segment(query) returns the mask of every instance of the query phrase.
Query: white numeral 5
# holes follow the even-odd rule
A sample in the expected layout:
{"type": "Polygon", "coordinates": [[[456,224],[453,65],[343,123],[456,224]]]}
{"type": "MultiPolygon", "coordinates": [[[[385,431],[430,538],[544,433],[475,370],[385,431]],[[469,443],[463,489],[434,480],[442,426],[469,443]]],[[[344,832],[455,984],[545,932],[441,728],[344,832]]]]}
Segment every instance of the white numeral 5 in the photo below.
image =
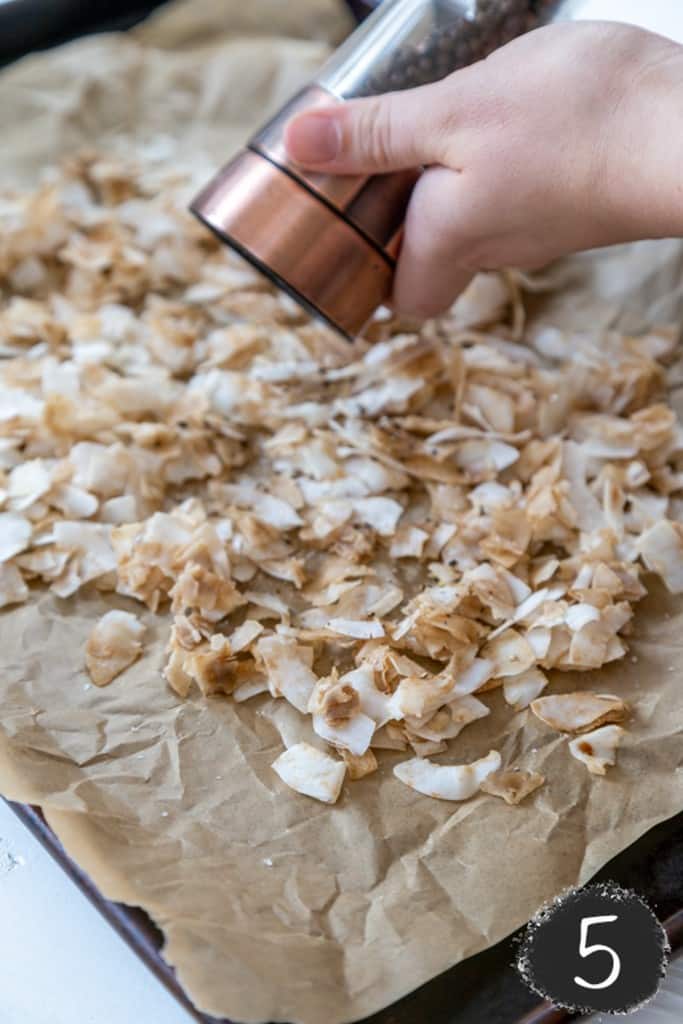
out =
{"type": "Polygon", "coordinates": [[[594,983],[589,982],[578,976],[574,976],[574,981],[577,985],[589,989],[605,989],[612,985],[618,978],[621,970],[621,962],[619,956],[611,947],[600,944],[587,945],[588,930],[592,924],[609,923],[617,920],[617,915],[607,915],[603,916],[589,917],[582,918],[580,925],[580,938],[579,953],[581,957],[587,957],[602,950],[612,957],[612,967],[610,973],[602,982],[594,983]]]}

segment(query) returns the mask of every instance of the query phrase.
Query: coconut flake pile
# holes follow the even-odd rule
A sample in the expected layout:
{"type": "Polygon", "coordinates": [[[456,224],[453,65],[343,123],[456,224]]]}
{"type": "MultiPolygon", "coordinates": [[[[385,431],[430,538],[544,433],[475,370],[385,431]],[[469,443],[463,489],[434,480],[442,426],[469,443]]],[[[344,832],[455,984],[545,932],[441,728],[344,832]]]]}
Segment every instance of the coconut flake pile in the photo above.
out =
{"type": "MultiPolygon", "coordinates": [[[[457,760],[458,734],[489,713],[489,692],[499,687],[513,714],[530,706],[549,729],[583,734],[565,744],[594,773],[613,763],[622,721],[628,712],[618,697],[570,695],[564,702],[541,699],[549,669],[590,670],[624,657],[634,605],[644,594],[643,569],[658,574],[673,593],[683,591],[683,528],[678,522],[683,481],[683,433],[664,397],[664,367],[678,340],[667,328],[634,339],[611,331],[596,336],[525,327],[522,293],[539,284],[514,273],[481,275],[447,315],[418,329],[383,316],[371,324],[366,341],[350,346],[303,314],[188,216],[183,183],[90,154],[75,159],[34,192],[0,194],[0,606],[28,601],[43,586],[65,599],[87,586],[129,597],[169,619],[168,684],[183,698],[197,688],[241,702],[267,693],[311,718],[311,740],[278,759],[277,772],[289,786],[329,802],[336,799],[345,777],[355,781],[377,769],[379,749],[407,752],[395,775],[421,794],[463,800],[482,788],[514,802],[543,781],[534,772],[512,779],[498,752],[483,749],[474,764],[438,765],[429,759],[447,750],[457,760]]],[[[100,686],[126,670],[143,649],[143,631],[130,614],[117,612],[95,627],[87,651],[88,668],[100,686]]]]}

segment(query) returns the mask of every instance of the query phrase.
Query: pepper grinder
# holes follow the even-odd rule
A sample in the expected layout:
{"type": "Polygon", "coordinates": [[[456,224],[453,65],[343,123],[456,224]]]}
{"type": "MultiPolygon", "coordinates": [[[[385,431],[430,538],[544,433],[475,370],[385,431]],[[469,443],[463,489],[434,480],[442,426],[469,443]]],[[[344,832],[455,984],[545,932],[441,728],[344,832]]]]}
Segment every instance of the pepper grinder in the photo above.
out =
{"type": "Polygon", "coordinates": [[[390,293],[407,204],[420,170],[372,176],[334,175],[308,172],[289,161],[283,141],[284,126],[295,114],[331,103],[431,83],[482,57],[514,37],[549,20],[572,3],[549,0],[385,0],[327,61],[315,80],[292,99],[250,141],[247,146],[212,179],[191,204],[191,211],[208,227],[313,314],[320,317],[350,339],[356,336],[390,293]]]}

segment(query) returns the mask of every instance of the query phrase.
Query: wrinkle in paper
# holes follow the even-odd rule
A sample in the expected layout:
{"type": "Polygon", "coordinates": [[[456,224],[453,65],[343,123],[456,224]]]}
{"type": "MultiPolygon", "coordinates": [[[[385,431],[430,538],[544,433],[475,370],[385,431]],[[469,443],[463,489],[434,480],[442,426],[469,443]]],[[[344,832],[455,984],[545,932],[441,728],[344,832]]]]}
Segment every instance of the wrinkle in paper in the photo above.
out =
{"type": "MultiPolygon", "coordinates": [[[[310,737],[308,724],[288,708],[262,697],[241,706],[220,698],[177,700],[159,676],[168,623],[144,612],[149,637],[144,656],[104,691],[91,686],[79,655],[94,621],[112,605],[97,594],[64,602],[47,595],[0,615],[0,791],[9,798],[39,804],[66,848],[109,898],[144,907],[165,932],[165,955],[198,1008],[239,1021],[287,1021],[322,1024],[356,1020],[392,1002],[453,964],[501,939],[565,886],[583,882],[612,856],[683,805],[683,647],[683,602],[656,589],[638,608],[630,658],[595,673],[554,678],[553,692],[583,688],[617,693],[634,707],[635,717],[613,770],[597,780],[566,755],[565,742],[524,710],[511,719],[499,692],[491,696],[492,715],[470,726],[458,741],[458,757],[467,762],[495,746],[504,760],[544,773],[548,783],[518,808],[484,795],[456,806],[422,797],[392,778],[397,755],[381,752],[378,772],[345,790],[338,805],[330,808],[284,790],[270,766],[286,742],[310,737]]],[[[3,182],[36,179],[44,167],[86,143],[119,152],[161,155],[200,182],[242,142],[251,128],[306,80],[347,24],[333,0],[316,0],[316,40],[301,39],[311,5],[259,0],[240,13],[234,5],[180,3],[128,37],[95,37],[22,62],[2,75],[3,182]]],[[[584,327],[613,323],[635,330],[649,321],[680,321],[683,250],[678,242],[649,243],[574,261],[564,292],[538,307],[537,317],[584,327]]]]}

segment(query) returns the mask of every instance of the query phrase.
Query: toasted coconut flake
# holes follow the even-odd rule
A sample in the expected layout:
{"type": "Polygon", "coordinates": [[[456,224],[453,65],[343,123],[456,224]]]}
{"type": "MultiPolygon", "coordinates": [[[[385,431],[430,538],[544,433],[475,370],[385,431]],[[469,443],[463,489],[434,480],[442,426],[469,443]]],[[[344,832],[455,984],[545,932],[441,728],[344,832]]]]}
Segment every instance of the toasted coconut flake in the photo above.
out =
{"type": "Polygon", "coordinates": [[[456,524],[445,522],[438,525],[433,531],[424,549],[426,556],[430,558],[437,558],[440,554],[444,547],[453,537],[457,530],[456,524]]]}
{"type": "Polygon", "coordinates": [[[230,635],[229,639],[231,651],[235,654],[240,652],[250,647],[254,641],[263,631],[263,625],[255,620],[247,619],[230,635]]]}
{"type": "Polygon", "coordinates": [[[462,697],[480,690],[491,678],[494,674],[495,665],[493,661],[489,659],[475,657],[467,668],[458,673],[452,690],[453,696],[462,697]]]}
{"type": "Polygon", "coordinates": [[[569,500],[576,513],[578,526],[583,530],[589,533],[602,528],[604,524],[603,512],[597,499],[589,488],[586,482],[587,470],[587,455],[580,445],[569,441],[563,444],[563,466],[566,478],[569,483],[569,500]]]}
{"type": "Polygon", "coordinates": [[[500,571],[507,582],[515,602],[518,606],[528,599],[532,595],[532,590],[525,581],[515,574],[504,569],[500,569],[500,571]]]}
{"type": "Polygon", "coordinates": [[[259,492],[256,487],[244,484],[240,486],[226,485],[224,492],[226,498],[238,505],[252,510],[259,519],[278,530],[288,530],[302,525],[302,519],[287,501],[273,495],[259,492]]]}
{"type": "Polygon", "coordinates": [[[317,678],[311,667],[313,653],[312,649],[298,644],[295,640],[277,636],[268,636],[259,640],[256,645],[256,652],[263,663],[269,680],[270,689],[273,696],[282,696],[301,713],[306,713],[317,678]]]}
{"type": "Polygon", "coordinates": [[[300,793],[328,804],[334,804],[339,798],[347,768],[344,762],[336,759],[305,742],[301,742],[292,746],[277,758],[272,767],[286,785],[300,793]]]}
{"type": "Polygon", "coordinates": [[[540,590],[533,592],[516,607],[514,612],[513,619],[515,623],[530,619],[533,620],[534,613],[548,600],[553,600],[553,588],[541,588],[540,590]]]}
{"type": "MultiPolygon", "coordinates": [[[[397,718],[409,716],[423,719],[451,700],[471,693],[471,682],[467,677],[467,673],[463,673],[458,682],[451,672],[447,671],[437,676],[408,676],[403,678],[396,689],[392,702],[395,713],[393,717],[397,718]]],[[[480,669],[476,674],[477,681],[486,673],[480,669]]]]}
{"type": "Polygon", "coordinates": [[[240,684],[235,687],[232,694],[233,700],[239,703],[249,700],[254,697],[269,692],[268,680],[263,676],[257,675],[252,679],[240,684]]]}
{"type": "Polygon", "coordinates": [[[527,631],[525,637],[532,649],[537,660],[542,662],[548,654],[552,641],[552,630],[546,627],[536,627],[527,631]]]}
{"type": "Polygon", "coordinates": [[[589,772],[598,775],[605,775],[608,767],[616,764],[616,751],[626,731],[618,725],[606,725],[594,731],[586,733],[569,741],[568,745],[571,755],[585,764],[589,772]]]}
{"type": "Polygon", "coordinates": [[[422,554],[425,544],[429,538],[429,534],[420,528],[406,525],[398,529],[395,535],[390,548],[390,554],[392,558],[419,558],[422,554]]]}
{"type": "Polygon", "coordinates": [[[68,597],[86,583],[92,580],[96,580],[116,570],[116,560],[110,541],[110,534],[107,527],[99,524],[70,521],[62,521],[55,524],[53,534],[56,547],[70,554],[71,558],[64,572],[52,585],[53,590],[59,597],[68,597]]]}
{"type": "Polygon", "coordinates": [[[211,621],[218,621],[244,603],[244,600],[232,581],[221,576],[197,562],[189,561],[180,573],[170,592],[172,600],[172,610],[177,611],[183,608],[190,607],[196,610],[200,616],[211,621]]]}
{"type": "Polygon", "coordinates": [[[114,525],[119,525],[136,521],[139,517],[137,502],[134,495],[121,495],[123,496],[109,499],[101,504],[100,511],[100,518],[102,522],[110,523],[114,525]]]}
{"type": "Polygon", "coordinates": [[[331,722],[323,714],[314,714],[312,719],[313,729],[320,737],[334,746],[346,749],[357,756],[362,756],[369,748],[375,728],[375,722],[364,714],[359,712],[347,720],[337,719],[331,722]]]}
{"type": "Polygon", "coordinates": [[[309,711],[314,714],[319,714],[324,718],[328,725],[336,726],[349,721],[360,712],[360,698],[358,693],[349,682],[343,682],[333,676],[327,679],[319,679],[309,701],[309,711]]]}
{"type": "MultiPolygon", "coordinates": [[[[601,620],[590,622],[572,635],[568,651],[561,651],[559,647],[555,653],[558,664],[566,663],[567,667],[578,668],[598,668],[608,660],[608,651],[611,639],[616,639],[609,628],[607,623],[601,620]]],[[[559,630],[554,633],[559,636],[559,630]]]]}
{"type": "Polygon", "coordinates": [[[363,755],[359,756],[352,754],[349,750],[343,749],[340,752],[347,768],[348,777],[353,781],[360,779],[376,771],[378,767],[378,763],[376,757],[371,749],[367,750],[363,755]]]}
{"type": "Polygon", "coordinates": [[[410,747],[419,758],[429,758],[438,754],[443,753],[448,749],[446,741],[440,740],[436,741],[423,739],[413,733],[406,727],[405,734],[410,747]]]}
{"type": "Polygon", "coordinates": [[[163,670],[164,677],[173,691],[182,698],[186,698],[192,689],[193,679],[184,669],[185,658],[183,650],[176,649],[171,651],[169,658],[163,670]]]}
{"type": "Polygon", "coordinates": [[[539,560],[534,564],[531,575],[532,581],[536,587],[537,586],[547,581],[553,577],[560,565],[559,560],[554,556],[550,556],[539,560]]]}
{"type": "Polygon", "coordinates": [[[41,459],[35,459],[20,464],[13,468],[9,475],[7,491],[7,501],[9,509],[16,512],[22,512],[29,508],[50,491],[52,484],[52,474],[41,459]]]}
{"type": "Polygon", "coordinates": [[[513,567],[525,554],[532,537],[532,529],[523,510],[507,509],[496,509],[491,514],[491,534],[482,540],[480,546],[483,553],[493,561],[499,563],[509,569],[513,567]]]}
{"type": "Polygon", "coordinates": [[[548,680],[545,674],[538,668],[532,668],[517,675],[505,679],[503,683],[503,694],[505,700],[515,711],[519,711],[529,706],[547,686],[548,680]]]}
{"type": "Polygon", "coordinates": [[[351,686],[358,695],[362,712],[374,720],[376,727],[379,728],[388,722],[399,717],[401,713],[392,695],[379,689],[376,683],[376,670],[369,666],[363,666],[346,674],[340,678],[339,682],[345,685],[351,686]]]}
{"type": "Polygon", "coordinates": [[[451,311],[453,317],[458,326],[464,328],[496,323],[501,320],[510,301],[510,291],[501,275],[492,273],[481,273],[476,275],[470,284],[458,298],[451,311]]]}
{"type": "Polygon", "coordinates": [[[478,699],[470,695],[458,698],[440,709],[425,721],[413,718],[407,718],[406,723],[411,733],[421,739],[438,742],[455,738],[467,724],[490,715],[490,709],[478,699]]]}
{"type": "Polygon", "coordinates": [[[391,536],[394,532],[397,524],[403,512],[403,506],[393,499],[378,497],[360,499],[355,504],[354,510],[357,517],[364,523],[370,526],[383,536],[391,536]]]}
{"type": "Polygon", "coordinates": [[[71,482],[76,486],[104,497],[114,497],[120,495],[125,487],[131,464],[130,457],[121,445],[106,446],[102,444],[89,442],[80,442],[71,448],[69,460],[74,469],[71,482]]]}
{"type": "Polygon", "coordinates": [[[565,732],[584,732],[608,723],[623,722],[628,716],[630,712],[628,705],[619,698],[609,695],[580,692],[537,698],[531,704],[531,709],[535,715],[552,728],[565,732]]]}
{"type": "Polygon", "coordinates": [[[376,749],[385,749],[403,751],[407,750],[408,744],[405,729],[402,722],[389,722],[376,731],[371,742],[371,746],[376,749]]]}
{"type": "Polygon", "coordinates": [[[536,658],[535,653],[528,640],[514,629],[509,629],[483,647],[481,652],[484,659],[489,660],[493,665],[492,676],[501,677],[516,676],[526,671],[534,665],[536,658]]]}
{"type": "Polygon", "coordinates": [[[469,799],[477,792],[488,775],[500,768],[501,756],[497,751],[491,750],[489,754],[470,764],[462,765],[439,765],[420,757],[397,764],[394,768],[394,775],[402,782],[424,795],[439,799],[457,801],[469,799]]]}
{"type": "MultiPolygon", "coordinates": [[[[519,453],[517,449],[501,441],[485,439],[466,441],[458,447],[454,457],[457,466],[465,472],[469,479],[476,482],[489,479],[515,463],[519,457],[519,453]]],[[[432,437],[432,443],[439,443],[436,439],[432,437]]]]}
{"type": "Polygon", "coordinates": [[[510,488],[496,481],[487,481],[473,488],[468,495],[468,500],[477,508],[484,512],[490,512],[503,506],[509,506],[514,499],[513,493],[510,488]]]}
{"type": "Polygon", "coordinates": [[[18,554],[26,550],[30,543],[32,528],[30,521],[24,517],[15,513],[6,512],[0,514],[0,563],[6,562],[18,554]]]}
{"type": "Polygon", "coordinates": [[[29,596],[29,589],[25,582],[19,569],[12,563],[5,562],[0,564],[0,608],[13,604],[21,603],[27,600],[29,596]]]}
{"type": "Polygon", "coordinates": [[[111,610],[102,616],[90,633],[86,646],[86,666],[91,679],[94,684],[101,687],[107,685],[130,665],[141,655],[143,648],[142,641],[146,627],[131,613],[118,610],[111,610]]]}
{"type": "Polygon", "coordinates": [[[683,534],[680,524],[662,520],[651,527],[642,534],[637,545],[637,549],[647,568],[661,577],[669,591],[676,594],[683,593],[683,534]]]}
{"type": "Polygon", "coordinates": [[[98,498],[86,491],[69,484],[60,484],[52,491],[50,502],[63,513],[68,519],[87,519],[95,514],[99,505],[98,498]]]}
{"type": "Polygon", "coordinates": [[[545,783],[545,777],[539,773],[533,771],[515,770],[502,770],[490,773],[481,784],[481,790],[488,794],[500,797],[509,805],[516,805],[545,783]]]}
{"type": "Polygon", "coordinates": [[[565,621],[567,625],[572,632],[576,632],[584,628],[588,623],[595,622],[600,620],[600,612],[596,607],[588,603],[579,603],[568,608],[565,617],[565,621]]]}
{"type": "Polygon", "coordinates": [[[252,667],[249,663],[241,662],[233,656],[228,639],[224,637],[212,637],[212,641],[208,645],[204,643],[194,648],[185,655],[182,666],[184,672],[194,680],[204,695],[224,694],[231,695],[247,675],[248,680],[252,678],[252,667]]]}
{"type": "Polygon", "coordinates": [[[381,623],[376,620],[354,620],[338,618],[332,618],[329,622],[329,626],[332,631],[341,635],[361,639],[380,638],[384,636],[384,629],[381,623]]]}

